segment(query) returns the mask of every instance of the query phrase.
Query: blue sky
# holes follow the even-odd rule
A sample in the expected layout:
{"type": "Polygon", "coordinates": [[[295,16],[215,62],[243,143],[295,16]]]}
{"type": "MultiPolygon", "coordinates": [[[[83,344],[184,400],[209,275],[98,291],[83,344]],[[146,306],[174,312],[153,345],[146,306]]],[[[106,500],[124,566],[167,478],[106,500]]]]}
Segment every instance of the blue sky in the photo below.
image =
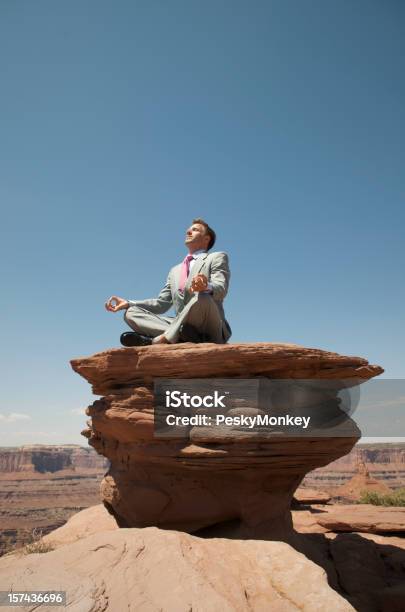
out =
{"type": "Polygon", "coordinates": [[[69,359],[117,346],[124,327],[122,316],[105,312],[103,302],[113,293],[136,300],[157,295],[169,268],[184,257],[183,235],[193,216],[204,216],[218,233],[217,249],[229,252],[232,273],[231,288],[224,307],[233,329],[232,342],[286,341],[364,357],[384,367],[388,378],[404,378],[404,291],[405,5],[397,0],[231,1],[77,1],[61,3],[2,0],[0,7],[0,63],[1,67],[0,126],[1,277],[3,290],[1,362],[0,446],[33,443],[87,443],[79,434],[86,421],[80,410],[93,401],[89,385],[70,370],[69,359]]]}

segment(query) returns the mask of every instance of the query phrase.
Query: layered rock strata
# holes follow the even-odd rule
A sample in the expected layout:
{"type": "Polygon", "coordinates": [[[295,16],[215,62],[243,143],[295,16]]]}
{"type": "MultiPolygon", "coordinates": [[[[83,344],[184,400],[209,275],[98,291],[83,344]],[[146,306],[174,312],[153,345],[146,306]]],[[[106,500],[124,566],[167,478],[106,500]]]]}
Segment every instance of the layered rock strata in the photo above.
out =
{"type": "Polygon", "coordinates": [[[359,462],[363,462],[366,466],[371,478],[376,478],[379,482],[383,482],[391,489],[395,489],[405,487],[405,443],[395,442],[397,443],[360,443],[347,455],[333,462],[327,466],[314,471],[305,478],[304,485],[313,488],[325,489],[335,495],[340,495],[336,491],[338,487],[347,484],[349,480],[356,475],[359,462]]]}
{"type": "Polygon", "coordinates": [[[0,447],[0,478],[6,478],[8,473],[40,474],[60,472],[63,470],[73,472],[87,470],[101,471],[107,464],[106,460],[95,453],[92,449],[84,448],[78,445],[39,445],[26,445],[18,447],[0,447]]]}
{"type": "MultiPolygon", "coordinates": [[[[281,379],[334,381],[332,393],[327,384],[327,395],[309,394],[301,407],[315,415],[339,413],[337,394],[342,387],[354,386],[382,372],[382,367],[370,365],[365,359],[289,344],[258,343],[221,345],[207,344],[184,344],[108,350],[86,358],[71,360],[72,368],[92,384],[94,393],[104,396],[87,409],[89,428],[81,432],[96,450],[111,461],[110,469],[102,481],[101,492],[104,503],[122,527],[139,527],[154,526],[191,532],[232,521],[238,536],[287,538],[292,531],[290,507],[292,495],[307,472],[328,463],[349,452],[361,435],[352,419],[346,419],[341,429],[332,427],[330,435],[297,437],[281,435],[279,431],[269,431],[264,435],[242,429],[207,431],[203,428],[192,427],[184,439],[161,439],[154,436],[154,382],[156,378],[185,379],[281,379]]],[[[288,398],[284,397],[283,406],[288,409],[288,398]]],[[[244,410],[253,411],[252,407],[245,405],[244,410]]],[[[261,412],[260,404],[254,410],[261,412]]]]}

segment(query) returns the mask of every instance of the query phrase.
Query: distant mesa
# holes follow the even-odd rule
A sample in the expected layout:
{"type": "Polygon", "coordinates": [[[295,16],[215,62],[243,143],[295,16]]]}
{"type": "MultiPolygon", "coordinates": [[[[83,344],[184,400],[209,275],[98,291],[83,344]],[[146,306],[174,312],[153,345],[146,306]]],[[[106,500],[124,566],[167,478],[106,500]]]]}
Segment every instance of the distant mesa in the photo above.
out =
{"type": "Polygon", "coordinates": [[[62,471],[75,471],[78,469],[95,469],[99,470],[106,466],[108,462],[103,458],[83,447],[79,445],[24,445],[20,447],[6,447],[0,448],[0,475],[11,473],[41,474],[54,473],[62,471]]]}
{"type": "MultiPolygon", "coordinates": [[[[358,475],[358,462],[364,462],[370,478],[386,485],[390,490],[394,490],[405,487],[405,443],[401,442],[389,443],[365,443],[361,441],[348,454],[336,460],[324,467],[316,469],[307,475],[302,484],[306,488],[318,489],[329,492],[332,497],[336,495],[352,503],[356,499],[345,497],[346,489],[339,489],[347,484],[352,478],[358,475]]],[[[361,487],[367,486],[363,479],[361,487]]],[[[359,491],[354,491],[357,500],[359,491]]]]}
{"type": "Polygon", "coordinates": [[[19,447],[0,447],[0,556],[15,547],[21,547],[32,539],[32,532],[45,534],[55,529],[67,521],[69,517],[82,509],[99,502],[99,483],[108,466],[108,460],[95,452],[93,448],[87,448],[76,445],[27,445],[19,447]]]}

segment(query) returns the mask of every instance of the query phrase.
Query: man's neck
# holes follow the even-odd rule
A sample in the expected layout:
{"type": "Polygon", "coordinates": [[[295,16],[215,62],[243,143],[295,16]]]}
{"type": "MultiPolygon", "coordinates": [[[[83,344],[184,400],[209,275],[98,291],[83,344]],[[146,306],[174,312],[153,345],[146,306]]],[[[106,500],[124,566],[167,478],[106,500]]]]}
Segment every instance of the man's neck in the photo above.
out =
{"type": "Polygon", "coordinates": [[[199,249],[192,250],[190,247],[188,250],[190,255],[196,255],[207,252],[205,251],[207,250],[203,248],[199,249]]]}

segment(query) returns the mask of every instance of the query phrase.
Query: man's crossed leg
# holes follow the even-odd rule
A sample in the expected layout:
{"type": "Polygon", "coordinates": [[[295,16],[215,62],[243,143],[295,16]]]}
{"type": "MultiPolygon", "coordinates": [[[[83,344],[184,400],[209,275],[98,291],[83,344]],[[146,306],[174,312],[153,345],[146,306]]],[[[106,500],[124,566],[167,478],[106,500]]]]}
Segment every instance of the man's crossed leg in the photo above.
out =
{"type": "Polygon", "coordinates": [[[225,342],[222,331],[223,323],[218,307],[211,295],[201,292],[195,294],[191,300],[177,316],[171,317],[156,314],[152,312],[145,306],[131,306],[125,311],[124,320],[135,332],[149,338],[153,338],[159,342],[177,343],[184,340],[182,333],[185,324],[192,327],[198,334],[208,342],[223,344],[225,342]]]}

